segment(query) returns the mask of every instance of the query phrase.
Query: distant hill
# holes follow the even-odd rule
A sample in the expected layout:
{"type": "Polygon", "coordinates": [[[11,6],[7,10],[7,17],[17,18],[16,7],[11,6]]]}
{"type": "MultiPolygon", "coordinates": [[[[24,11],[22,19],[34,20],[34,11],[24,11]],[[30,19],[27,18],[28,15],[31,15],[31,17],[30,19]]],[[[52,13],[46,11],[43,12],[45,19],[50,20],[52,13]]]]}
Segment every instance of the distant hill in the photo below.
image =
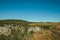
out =
{"type": "Polygon", "coordinates": [[[25,23],[29,21],[22,20],[12,19],[6,19],[4,20],[0,20],[0,24],[16,24],[25,23]]]}

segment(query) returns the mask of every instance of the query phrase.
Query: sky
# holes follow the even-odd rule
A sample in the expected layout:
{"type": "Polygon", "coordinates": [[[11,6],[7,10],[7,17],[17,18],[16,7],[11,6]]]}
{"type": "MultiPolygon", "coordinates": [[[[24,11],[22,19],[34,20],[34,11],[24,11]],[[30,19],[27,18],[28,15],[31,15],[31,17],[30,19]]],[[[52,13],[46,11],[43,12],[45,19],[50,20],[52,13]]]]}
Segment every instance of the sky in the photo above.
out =
{"type": "Polygon", "coordinates": [[[33,22],[60,22],[60,0],[0,0],[0,20],[5,19],[19,19],[28,21],[33,22]]]}

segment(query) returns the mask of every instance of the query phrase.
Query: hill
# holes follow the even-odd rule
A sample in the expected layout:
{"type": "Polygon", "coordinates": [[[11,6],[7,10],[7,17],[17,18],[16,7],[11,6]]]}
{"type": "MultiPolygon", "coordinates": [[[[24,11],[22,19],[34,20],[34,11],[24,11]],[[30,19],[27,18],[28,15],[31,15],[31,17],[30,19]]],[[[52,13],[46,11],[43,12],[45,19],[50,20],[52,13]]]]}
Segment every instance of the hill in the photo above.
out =
{"type": "Polygon", "coordinates": [[[22,20],[12,19],[6,19],[4,20],[0,20],[0,24],[14,24],[25,23],[29,21],[22,20]]]}

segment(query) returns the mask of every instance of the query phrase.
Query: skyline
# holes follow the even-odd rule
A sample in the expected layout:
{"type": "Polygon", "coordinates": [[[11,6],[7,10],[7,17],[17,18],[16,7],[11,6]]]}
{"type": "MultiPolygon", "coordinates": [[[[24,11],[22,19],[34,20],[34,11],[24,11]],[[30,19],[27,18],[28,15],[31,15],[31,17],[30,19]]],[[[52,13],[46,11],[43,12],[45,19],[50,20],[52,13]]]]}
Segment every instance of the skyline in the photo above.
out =
{"type": "Polygon", "coordinates": [[[19,19],[33,22],[60,22],[60,0],[0,0],[0,20],[3,19],[19,19]]]}

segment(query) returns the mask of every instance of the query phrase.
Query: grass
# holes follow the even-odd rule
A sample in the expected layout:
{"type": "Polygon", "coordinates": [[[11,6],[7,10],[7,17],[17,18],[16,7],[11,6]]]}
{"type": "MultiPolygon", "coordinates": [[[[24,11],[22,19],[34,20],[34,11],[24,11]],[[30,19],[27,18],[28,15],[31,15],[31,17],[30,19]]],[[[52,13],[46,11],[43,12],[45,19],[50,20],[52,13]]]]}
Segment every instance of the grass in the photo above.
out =
{"type": "MultiPolygon", "coordinates": [[[[4,24],[9,25],[13,24],[10,29],[11,29],[11,34],[7,36],[3,34],[0,35],[0,40],[32,40],[33,36],[35,33],[34,31],[33,30],[28,33],[28,29],[29,27],[33,27],[33,28],[38,26],[41,27],[43,28],[41,29],[47,30],[51,30],[49,31],[55,30],[59,31],[57,29],[58,26],[57,25],[56,27],[57,23],[53,23],[47,22],[48,23],[41,22],[43,23],[37,22],[31,22],[29,23],[28,21],[20,20],[0,20],[0,26],[3,27],[4,27],[4,24]],[[20,25],[21,26],[16,26],[16,25],[20,25]],[[33,25],[30,25],[31,24],[33,25]]],[[[56,34],[52,33],[51,37],[52,39],[50,40],[60,40],[60,39],[56,34]]],[[[41,33],[38,34],[38,32],[35,32],[37,33],[36,37],[40,35],[41,33]]],[[[47,35],[46,37],[48,37],[47,35]]],[[[59,24],[60,26],[60,23],[59,24]]],[[[43,32],[44,34],[44,31],[43,32]]],[[[42,33],[42,35],[43,35],[43,34],[42,33]]],[[[34,38],[34,40],[35,40],[35,39],[34,38]]],[[[39,38],[39,40],[40,40],[40,39],[39,38]]],[[[45,40],[45,39],[44,38],[44,40],[45,40]]]]}

